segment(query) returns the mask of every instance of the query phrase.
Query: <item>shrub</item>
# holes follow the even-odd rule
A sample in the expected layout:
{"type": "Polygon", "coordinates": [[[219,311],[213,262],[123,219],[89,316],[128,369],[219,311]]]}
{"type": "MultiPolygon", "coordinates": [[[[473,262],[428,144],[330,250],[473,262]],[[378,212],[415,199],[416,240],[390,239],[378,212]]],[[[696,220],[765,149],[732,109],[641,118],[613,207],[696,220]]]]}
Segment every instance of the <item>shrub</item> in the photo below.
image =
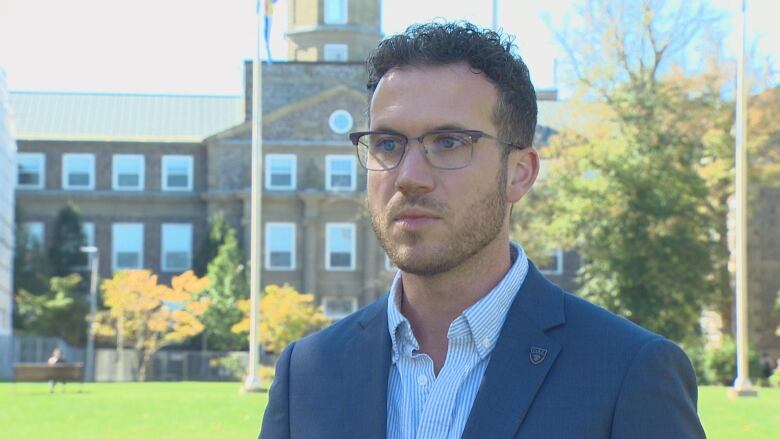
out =
{"type": "MultiPolygon", "coordinates": [[[[716,383],[729,386],[732,385],[736,377],[736,345],[734,339],[729,336],[724,336],[721,347],[708,349],[706,351],[707,368],[713,383],[716,383]]],[[[754,351],[750,349],[748,357],[750,378],[755,381],[760,377],[759,361],[758,357],[754,351]]]]}

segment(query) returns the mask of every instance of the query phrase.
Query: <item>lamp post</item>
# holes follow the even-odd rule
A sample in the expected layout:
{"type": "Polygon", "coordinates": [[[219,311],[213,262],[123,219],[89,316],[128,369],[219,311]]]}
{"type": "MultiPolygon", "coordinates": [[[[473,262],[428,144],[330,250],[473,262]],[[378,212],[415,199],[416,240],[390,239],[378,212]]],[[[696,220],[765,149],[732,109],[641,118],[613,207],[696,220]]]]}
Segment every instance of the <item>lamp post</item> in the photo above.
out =
{"type": "Polygon", "coordinates": [[[89,302],[89,314],[87,334],[87,339],[85,376],[87,380],[94,381],[94,361],[95,357],[94,346],[95,333],[94,328],[94,324],[97,302],[97,288],[99,260],[99,249],[94,246],[84,246],[79,249],[88,255],[91,269],[90,291],[89,302]]]}

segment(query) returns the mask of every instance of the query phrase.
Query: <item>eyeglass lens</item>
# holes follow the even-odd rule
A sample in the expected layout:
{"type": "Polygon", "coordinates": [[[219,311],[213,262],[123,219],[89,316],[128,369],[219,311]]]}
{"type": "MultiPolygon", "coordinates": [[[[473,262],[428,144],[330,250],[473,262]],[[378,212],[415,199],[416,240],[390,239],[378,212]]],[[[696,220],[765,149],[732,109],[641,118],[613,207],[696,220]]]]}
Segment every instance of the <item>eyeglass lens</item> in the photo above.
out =
{"type": "MultiPolygon", "coordinates": [[[[473,148],[473,142],[470,134],[458,132],[433,132],[425,135],[421,138],[426,157],[431,166],[442,169],[455,169],[462,168],[470,164],[473,148]]],[[[379,133],[370,133],[360,137],[358,141],[360,161],[369,170],[388,170],[398,166],[404,154],[409,140],[404,136],[395,134],[379,133]]]]}

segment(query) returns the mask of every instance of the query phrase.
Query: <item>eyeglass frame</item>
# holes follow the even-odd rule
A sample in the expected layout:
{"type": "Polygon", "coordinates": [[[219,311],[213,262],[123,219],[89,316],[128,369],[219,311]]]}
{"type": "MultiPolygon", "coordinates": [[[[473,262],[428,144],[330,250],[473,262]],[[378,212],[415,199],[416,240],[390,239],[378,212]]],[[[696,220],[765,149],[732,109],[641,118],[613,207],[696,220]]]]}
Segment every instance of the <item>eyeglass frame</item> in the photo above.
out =
{"type": "Polygon", "coordinates": [[[361,165],[365,169],[371,171],[389,171],[398,167],[401,163],[408,149],[406,148],[411,140],[416,140],[422,146],[426,156],[426,160],[431,167],[444,170],[456,170],[465,168],[469,166],[473,159],[473,146],[482,138],[486,138],[516,149],[520,150],[528,148],[528,145],[521,145],[502,140],[497,137],[479,130],[461,129],[442,129],[427,132],[417,137],[410,137],[400,133],[388,130],[368,131],[351,132],[348,136],[350,140],[356,148],[356,154],[361,165]],[[426,137],[435,134],[446,134],[449,133],[456,133],[468,135],[472,150],[468,163],[462,166],[453,168],[443,168],[432,164],[428,158],[428,152],[422,140],[426,137]],[[369,169],[361,159],[360,148],[361,144],[367,147],[368,146],[359,142],[360,138],[370,134],[384,134],[396,136],[405,140],[402,145],[403,149],[398,161],[394,166],[382,169],[369,169]]]}

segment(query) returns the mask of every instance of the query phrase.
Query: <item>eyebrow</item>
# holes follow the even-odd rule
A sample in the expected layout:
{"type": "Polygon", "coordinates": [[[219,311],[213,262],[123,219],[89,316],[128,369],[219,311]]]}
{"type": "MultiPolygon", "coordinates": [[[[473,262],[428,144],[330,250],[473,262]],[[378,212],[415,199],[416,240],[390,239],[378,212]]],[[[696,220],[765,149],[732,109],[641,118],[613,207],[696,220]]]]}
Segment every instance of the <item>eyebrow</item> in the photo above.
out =
{"type": "MultiPolygon", "coordinates": [[[[469,130],[469,129],[461,125],[453,123],[445,123],[447,124],[437,125],[433,129],[425,130],[421,135],[433,132],[441,131],[456,130],[469,130]]],[[[369,131],[376,132],[380,132],[406,136],[406,135],[395,129],[385,126],[379,126],[369,131]]]]}

